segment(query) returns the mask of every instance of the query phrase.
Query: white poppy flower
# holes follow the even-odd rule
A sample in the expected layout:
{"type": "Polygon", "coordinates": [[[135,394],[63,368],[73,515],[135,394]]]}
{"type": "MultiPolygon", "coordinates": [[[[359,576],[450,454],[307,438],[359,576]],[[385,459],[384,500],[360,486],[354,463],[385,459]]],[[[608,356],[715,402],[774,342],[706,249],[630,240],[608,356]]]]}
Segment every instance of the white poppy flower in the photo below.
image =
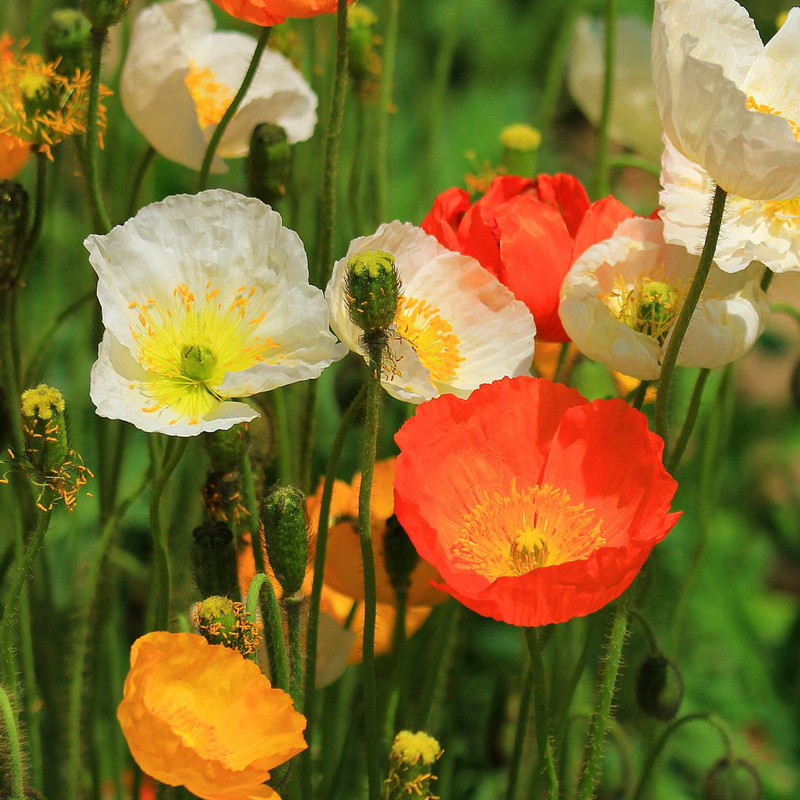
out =
{"type": "MultiPolygon", "coordinates": [[[[785,200],[750,200],[734,195],[729,195],[714,259],[717,265],[726,272],[739,272],[756,260],[776,272],[800,270],[800,198],[785,200]]],[[[663,207],[660,215],[664,223],[664,237],[667,242],[684,245],[691,253],[700,255],[704,244],[713,189],[711,178],[703,168],[681,155],[665,137],[661,180],[664,187],[660,194],[660,202],[663,207]]]]}
{"type": "Polygon", "coordinates": [[[764,47],[752,19],[736,0],[656,0],[652,42],[652,63],[656,98],[666,135],[683,155],[702,166],[718,186],[731,194],[751,199],[787,199],[800,196],[800,9],[792,9],[785,24],[764,47]]]}
{"type": "Polygon", "coordinates": [[[351,243],[346,257],[336,263],[326,294],[333,331],[353,350],[367,357],[360,341],[363,333],[349,318],[345,286],[348,260],[358,253],[379,250],[393,254],[401,283],[401,297],[390,342],[391,362],[384,371],[382,384],[391,395],[406,402],[419,403],[445,393],[466,397],[480,385],[508,376],[527,374],[532,362],[536,328],[528,308],[473,258],[447,250],[433,237],[411,224],[396,221],[381,226],[374,235],[358,238],[351,243]]]}
{"type": "MultiPolygon", "coordinates": [[[[662,128],[654,98],[651,71],[650,40],[650,27],[637,16],[619,15],[617,27],[617,41],[625,45],[617,47],[614,72],[614,96],[608,133],[611,139],[651,159],[659,159],[662,149],[662,128]]],[[[600,124],[605,70],[605,20],[582,16],[577,21],[569,56],[567,81],[570,94],[581,111],[596,128],[600,124]]]]}
{"type": "Polygon", "coordinates": [[[256,199],[217,189],[194,195],[178,195],[150,205],[106,235],[91,235],[84,241],[98,277],[98,296],[106,329],[91,376],[91,397],[100,416],[126,420],[143,430],[185,436],[226,428],[259,416],[249,405],[231,400],[318,376],[325,367],[348,352],[329,331],[323,292],[309,284],[306,254],[298,234],[282,226],[280,215],[256,199]]]}
{"type": "MultiPolygon", "coordinates": [[[[625,374],[644,380],[657,380],[670,333],[696,270],[699,259],[681,247],[664,243],[662,222],[635,218],[621,223],[612,238],[590,248],[576,261],[562,285],[559,313],[565,330],[579,350],[589,357],[625,374]]],[[[708,282],[694,313],[679,353],[677,364],[684,367],[717,368],[739,358],[752,346],[763,330],[769,316],[769,305],[757,282],[762,265],[754,265],[733,276],[713,267],[708,282]]]]}
{"type": "MultiPolygon", "coordinates": [[[[166,158],[194,169],[200,169],[207,145],[217,125],[240,86],[256,46],[255,38],[236,32],[216,32],[212,12],[206,0],[169,0],[148,6],[136,19],[121,79],[121,97],[124,109],[137,128],[158,153],[166,158]]],[[[317,97],[299,72],[281,54],[266,49],[249,90],[222,138],[212,168],[212,172],[225,172],[227,168],[222,158],[244,157],[247,153],[252,129],[261,122],[277,123],[286,130],[289,142],[304,141],[312,136],[316,122],[317,97]]]]}

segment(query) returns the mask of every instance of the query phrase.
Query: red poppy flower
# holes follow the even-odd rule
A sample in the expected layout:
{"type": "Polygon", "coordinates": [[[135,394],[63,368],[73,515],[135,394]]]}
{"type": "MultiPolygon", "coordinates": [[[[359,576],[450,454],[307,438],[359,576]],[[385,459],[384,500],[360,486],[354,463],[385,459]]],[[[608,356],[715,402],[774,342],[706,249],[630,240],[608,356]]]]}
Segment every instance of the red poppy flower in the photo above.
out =
{"type": "Polygon", "coordinates": [[[591,204],[584,188],[574,176],[560,173],[553,176],[541,175],[534,180],[517,176],[500,176],[495,179],[484,196],[471,206],[468,192],[458,188],[450,188],[438,196],[421,226],[428,233],[434,236],[447,248],[474,257],[527,305],[535,318],[538,340],[550,342],[569,342],[558,316],[559,294],[563,280],[575,260],[590,246],[611,237],[619,223],[635,215],[632,210],[611,196],[591,204]]]}
{"type": "Polygon", "coordinates": [[[617,399],[590,402],[568,387],[541,379],[520,377],[482,386],[464,401],[448,394],[422,404],[395,437],[400,449],[395,478],[395,512],[422,557],[435,566],[445,582],[437,586],[477,612],[515,625],[534,626],[560,622],[594,612],[621,594],[631,583],[653,548],[668,533],[681,514],[667,512],[677,485],[661,464],[663,441],[648,430],[646,417],[617,399]]]}
{"type": "Polygon", "coordinates": [[[214,3],[228,13],[242,20],[265,26],[270,26],[282,23],[289,17],[310,17],[324,14],[337,13],[337,0],[213,0],[214,3]]]}

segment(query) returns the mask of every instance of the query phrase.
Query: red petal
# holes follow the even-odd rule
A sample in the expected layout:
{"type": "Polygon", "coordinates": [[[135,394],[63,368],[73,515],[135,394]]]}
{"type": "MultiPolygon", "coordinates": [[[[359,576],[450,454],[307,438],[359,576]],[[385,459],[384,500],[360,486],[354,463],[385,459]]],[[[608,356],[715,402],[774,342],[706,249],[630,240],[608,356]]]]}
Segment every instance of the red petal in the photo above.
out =
{"type": "Polygon", "coordinates": [[[437,196],[431,209],[421,223],[421,228],[427,233],[434,236],[445,247],[454,252],[462,252],[458,237],[458,228],[465,214],[470,209],[470,198],[466,190],[454,187],[443,192],[437,196]]]}
{"type": "Polygon", "coordinates": [[[572,263],[591,246],[612,237],[617,227],[625,220],[636,216],[632,210],[611,195],[592,204],[582,221],[576,237],[572,257],[572,263]]]}
{"type": "Polygon", "coordinates": [[[574,175],[559,173],[552,176],[544,174],[538,176],[535,183],[535,192],[539,200],[557,209],[561,215],[571,238],[575,238],[583,218],[590,206],[588,195],[582,185],[574,175]]]}

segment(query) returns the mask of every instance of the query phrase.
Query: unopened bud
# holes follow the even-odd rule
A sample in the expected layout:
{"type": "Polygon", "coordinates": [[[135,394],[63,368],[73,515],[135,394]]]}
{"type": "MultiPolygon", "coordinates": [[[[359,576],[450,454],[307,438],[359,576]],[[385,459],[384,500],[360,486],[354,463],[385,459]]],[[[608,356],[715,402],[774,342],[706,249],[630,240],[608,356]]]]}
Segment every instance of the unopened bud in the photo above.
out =
{"type": "Polygon", "coordinates": [[[194,617],[195,626],[200,634],[211,644],[219,644],[239,652],[245,656],[254,656],[258,642],[257,625],[249,616],[243,603],[233,601],[226,597],[212,596],[198,604],[194,617]]]}
{"type": "Polygon", "coordinates": [[[394,322],[396,316],[400,292],[400,282],[395,266],[394,257],[388,252],[376,250],[363,252],[352,256],[348,262],[345,286],[349,315],[352,322],[363,331],[366,337],[386,331],[394,322]]]}
{"type": "Polygon", "coordinates": [[[703,785],[703,800],[760,800],[763,791],[761,781],[757,772],[751,764],[743,759],[737,758],[723,758],[716,762],[707,775],[703,785]]]}
{"type": "Polygon", "coordinates": [[[63,8],[54,10],[46,20],[44,30],[44,40],[45,54],[48,61],[58,62],[57,68],[58,72],[68,77],[74,77],[78,70],[86,70],[89,66],[91,46],[91,25],[86,16],[76,9],[63,8]]]}
{"type": "Polygon", "coordinates": [[[26,390],[21,397],[21,407],[26,456],[29,461],[39,473],[45,474],[58,471],[66,462],[69,451],[67,431],[64,413],[65,403],[63,396],[58,390],[43,383],[33,389],[26,390]]]}
{"type": "Polygon", "coordinates": [[[395,514],[387,519],[384,540],[384,554],[386,570],[394,589],[399,592],[407,590],[411,582],[411,575],[419,562],[419,556],[407,533],[397,519],[395,514]]]}
{"type": "Polygon", "coordinates": [[[27,239],[28,211],[28,194],[20,184],[12,181],[0,181],[0,292],[12,286],[24,252],[27,239]]]}
{"type": "Polygon", "coordinates": [[[224,473],[239,471],[249,446],[248,429],[247,423],[241,423],[228,429],[211,432],[205,435],[204,439],[211,462],[212,471],[224,473]]]}
{"type": "Polygon", "coordinates": [[[264,529],[265,544],[270,565],[286,596],[300,591],[305,577],[308,557],[308,533],[304,494],[296,488],[289,486],[278,486],[271,490],[264,498],[261,509],[261,519],[264,529]]]}
{"type": "Polygon", "coordinates": [[[254,128],[251,136],[250,147],[246,163],[247,178],[250,195],[271,206],[275,206],[287,193],[291,177],[293,160],[293,151],[284,128],[274,123],[261,123],[254,128]]]}
{"type": "Polygon", "coordinates": [[[507,127],[500,133],[500,141],[504,148],[502,162],[508,173],[513,175],[532,176],[535,168],[536,154],[540,146],[542,138],[540,131],[530,125],[519,123],[507,127]]]}
{"type": "Polygon", "coordinates": [[[668,721],[674,718],[678,712],[683,698],[684,686],[682,677],[678,669],[670,660],[660,654],[647,658],[642,664],[637,675],[636,686],[636,696],[641,709],[650,716],[662,721],[668,721]]]}
{"type": "Polygon", "coordinates": [[[194,541],[191,553],[191,562],[197,588],[200,596],[222,595],[234,599],[239,597],[236,549],[232,532],[224,522],[207,522],[195,528],[193,532],[194,541]]]}
{"type": "Polygon", "coordinates": [[[432,767],[444,751],[436,739],[424,732],[401,731],[396,736],[391,748],[389,777],[384,784],[383,800],[407,800],[408,796],[425,800],[431,800],[434,796],[432,792],[432,783],[436,778],[432,774],[432,767]]]}
{"type": "Polygon", "coordinates": [[[90,22],[92,30],[96,32],[103,32],[120,21],[127,8],[131,0],[82,0],[81,6],[84,13],[90,22]]]}

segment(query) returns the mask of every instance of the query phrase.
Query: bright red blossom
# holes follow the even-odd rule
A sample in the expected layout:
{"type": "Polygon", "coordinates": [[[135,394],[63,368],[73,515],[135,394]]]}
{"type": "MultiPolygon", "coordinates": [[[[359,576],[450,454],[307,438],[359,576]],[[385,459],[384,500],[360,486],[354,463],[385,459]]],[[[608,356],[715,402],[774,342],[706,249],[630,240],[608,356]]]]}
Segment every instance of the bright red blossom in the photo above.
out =
{"type": "Polygon", "coordinates": [[[474,257],[526,304],[532,313],[537,327],[537,339],[552,342],[569,342],[558,316],[559,291],[565,276],[576,259],[590,246],[611,237],[619,223],[635,215],[632,210],[611,196],[591,204],[584,188],[574,176],[561,173],[554,175],[541,175],[534,180],[518,176],[500,176],[494,180],[486,194],[472,206],[467,192],[458,188],[448,189],[437,197],[431,210],[420,226],[449,249],[474,257]]]}
{"type": "Polygon", "coordinates": [[[270,26],[282,23],[289,17],[310,17],[324,14],[337,13],[337,0],[213,0],[214,3],[228,13],[242,20],[265,26],[270,26]]]}
{"type": "Polygon", "coordinates": [[[520,377],[482,386],[465,401],[447,394],[423,404],[395,436],[400,449],[395,484],[395,513],[421,555],[438,569],[444,582],[438,586],[475,612],[516,625],[535,626],[560,622],[594,612],[620,595],[631,583],[653,548],[669,532],[681,514],[668,512],[677,484],[661,464],[663,441],[648,430],[646,417],[620,400],[587,401],[574,390],[543,379],[520,377]]]}

